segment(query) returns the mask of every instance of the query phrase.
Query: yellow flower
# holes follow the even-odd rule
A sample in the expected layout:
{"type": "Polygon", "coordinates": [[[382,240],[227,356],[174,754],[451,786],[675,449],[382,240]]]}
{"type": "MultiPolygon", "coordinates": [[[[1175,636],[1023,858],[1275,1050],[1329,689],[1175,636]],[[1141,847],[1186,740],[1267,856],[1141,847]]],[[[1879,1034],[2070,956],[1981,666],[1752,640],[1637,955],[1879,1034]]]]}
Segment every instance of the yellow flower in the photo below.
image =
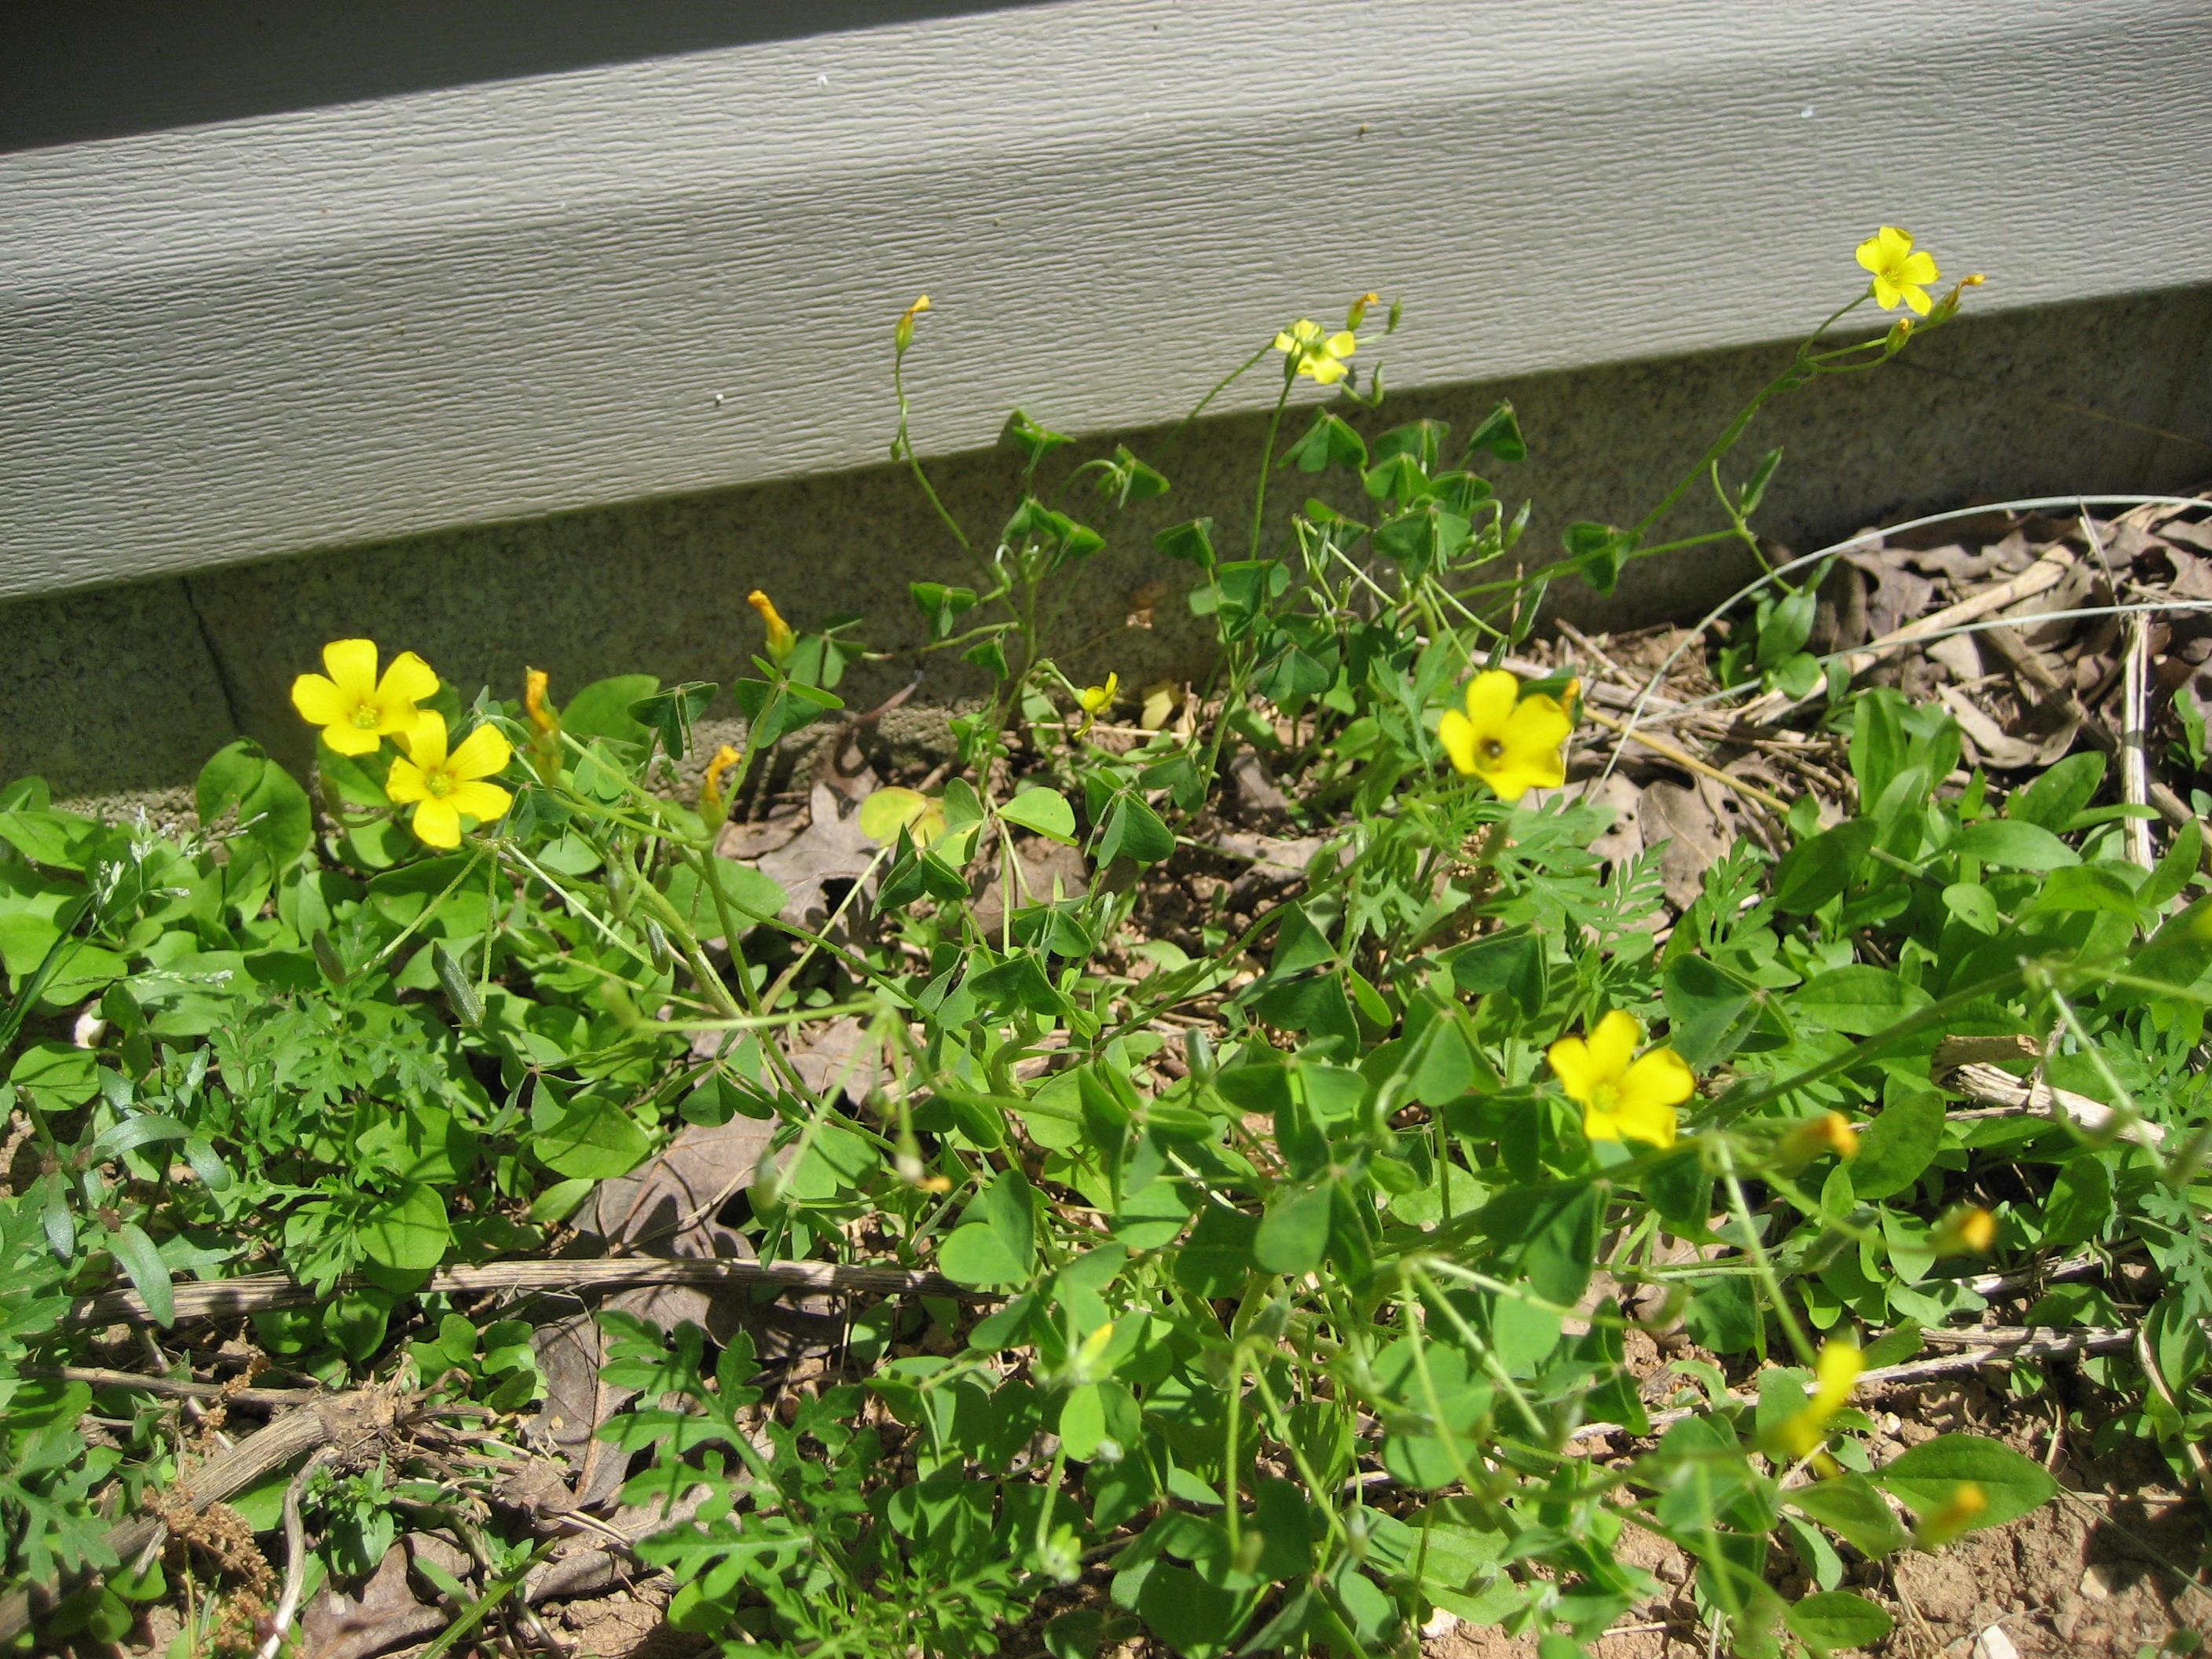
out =
{"type": "Polygon", "coordinates": [[[1639,1022],[1622,1010],[1607,1012],[1588,1037],[1565,1036],[1550,1046],[1547,1057],[1569,1097],[1584,1107],[1584,1133],[1590,1139],[1639,1140],[1663,1149],[1676,1139],[1677,1106],[1694,1094],[1694,1077],[1686,1061],[1671,1048],[1661,1047],[1632,1059],[1644,1033],[1639,1022]]]}
{"type": "Polygon", "coordinates": [[[513,749],[505,736],[489,724],[479,726],[449,754],[447,749],[448,733],[442,714],[425,709],[403,742],[407,756],[394,760],[386,783],[386,794],[396,804],[417,803],[412,821],[415,835],[429,846],[451,848],[459,844],[462,815],[488,823],[502,816],[514,802],[510,791],[483,781],[505,769],[512,757],[513,749]]]}
{"type": "Polygon", "coordinates": [[[1480,777],[1503,801],[1516,802],[1531,787],[1558,787],[1565,779],[1561,746],[1573,727],[1571,719],[1558,700],[1539,694],[1519,697],[1519,682],[1510,672],[1495,669],[1477,674],[1465,693],[1466,713],[1450,709],[1443,715],[1437,734],[1456,770],[1480,777]]]}
{"type": "Polygon", "coordinates": [[[1936,1227],[1930,1236],[1929,1245],[1939,1256],[1966,1254],[1986,1255],[1996,1241],[1996,1218],[1989,1210],[1977,1206],[1964,1206],[1953,1211],[1936,1227]]]}
{"type": "Polygon", "coordinates": [[[1865,1364],[1861,1350],[1851,1343],[1830,1340],[1824,1344],[1816,1364],[1815,1390],[1807,1405],[1782,1421],[1776,1430],[1776,1440],[1792,1455],[1804,1458],[1818,1449],[1826,1437],[1826,1426],[1837,1411],[1845,1404],[1865,1364]]]}
{"type": "Polygon", "coordinates": [[[1311,320],[1301,319],[1290,330],[1275,337],[1273,349],[1291,354],[1296,374],[1305,375],[1322,385],[1334,384],[1348,373],[1344,361],[1354,354],[1356,344],[1354,334],[1349,330],[1325,336],[1322,326],[1311,320]]]}
{"type": "Polygon", "coordinates": [[[1094,717],[1110,708],[1118,694],[1118,673],[1110,672],[1103,685],[1095,685],[1084,689],[1078,693],[1078,701],[1087,714],[1094,717]]]}
{"type": "Polygon", "coordinates": [[[787,659],[795,647],[795,635],[764,592],[756,589],[748,595],[747,602],[761,617],[766,627],[766,651],[771,660],[780,665],[787,659]]]}
{"type": "Polygon", "coordinates": [[[701,811],[711,827],[720,823],[724,816],[724,803],[721,789],[721,781],[724,774],[741,758],[738,750],[726,744],[721,745],[705,769],[701,798],[701,811]]]}
{"type": "Polygon", "coordinates": [[[324,742],[335,752],[353,757],[372,753],[380,747],[383,738],[405,733],[418,720],[417,703],[437,691],[438,677],[417,654],[409,651],[394,659],[380,679],[377,672],[378,647],[369,639],[350,639],[328,642],[321,653],[329,675],[303,674],[295,678],[290,694],[295,708],[307,722],[321,727],[324,742]]]}
{"type": "Polygon", "coordinates": [[[1885,226],[1856,249],[1858,263],[1872,275],[1872,291],[1878,306],[1892,310],[1902,301],[1921,317],[1931,311],[1931,301],[1923,284],[1938,280],[1940,272],[1931,255],[1913,250],[1913,237],[1900,228],[1885,226]]]}

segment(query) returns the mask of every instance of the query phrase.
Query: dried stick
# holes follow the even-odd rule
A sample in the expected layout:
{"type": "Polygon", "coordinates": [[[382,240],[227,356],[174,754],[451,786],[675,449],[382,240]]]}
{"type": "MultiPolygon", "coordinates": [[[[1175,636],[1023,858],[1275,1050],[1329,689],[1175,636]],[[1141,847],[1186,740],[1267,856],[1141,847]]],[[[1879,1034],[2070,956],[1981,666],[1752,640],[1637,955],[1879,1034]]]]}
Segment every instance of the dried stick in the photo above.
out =
{"type": "MultiPolygon", "coordinates": [[[[2029,1083],[1991,1065],[1970,1064],[1952,1067],[1936,1081],[1969,1098],[1988,1103],[1990,1111],[1953,1113],[1953,1117],[2033,1115],[2069,1121],[2087,1133],[2106,1133],[2121,1115],[2100,1102],[2039,1082],[2029,1083]]],[[[2125,1121],[2113,1133],[2154,1152],[2162,1146],[2166,1133],[2161,1126],[2136,1119],[2125,1121]]]]}
{"type": "Polygon", "coordinates": [[[216,1401],[221,1403],[266,1410],[301,1405],[328,1397],[328,1391],[319,1389],[269,1389],[201,1382],[102,1368],[69,1366],[25,1366],[19,1374],[28,1377],[86,1383],[94,1388],[125,1389],[160,1397],[216,1401]]]}
{"type": "MultiPolygon", "coordinates": [[[[171,1502],[198,1512],[243,1489],[305,1454],[361,1437],[392,1419],[394,1398],[388,1390],[363,1389],[335,1395],[285,1414],[167,1489],[171,1502]]],[[[141,1516],[108,1530],[103,1543],[118,1561],[129,1561],[157,1543],[166,1532],[165,1523],[155,1516],[141,1516]]],[[[30,1590],[24,1587],[0,1600],[0,1647],[10,1643],[28,1626],[31,1616],[30,1590]]]]}
{"type": "Polygon", "coordinates": [[[1579,712],[1590,721],[1717,783],[1778,813],[1787,813],[1790,803],[1756,786],[1734,777],[1724,771],[1695,757],[1663,739],[1656,738],[1597,711],[1584,700],[1579,712]]]}
{"type": "MultiPolygon", "coordinates": [[[[745,1286],[771,1285],[801,1291],[932,1295],[975,1300],[1002,1300],[999,1294],[962,1286],[934,1273],[810,1261],[767,1262],[705,1258],[684,1260],[637,1259],[504,1262],[444,1269],[432,1274],[422,1290],[427,1294],[589,1290],[653,1285],[745,1286]]],[[[175,1312],[179,1317],[222,1317],[272,1309],[321,1304],[331,1292],[300,1284],[281,1272],[174,1285],[175,1312]]],[[[72,1306],[69,1317],[75,1322],[151,1322],[151,1312],[136,1291],[118,1291],[82,1299],[72,1306]]],[[[357,1281],[341,1279],[337,1288],[345,1289],[357,1281]]]]}
{"type": "Polygon", "coordinates": [[[304,1589],[308,1555],[300,1505],[306,1487],[314,1473],[334,1459],[335,1449],[327,1444],[317,1449],[288,1484],[283,1501],[283,1519],[287,1559],[286,1572],[279,1602],[272,1616],[270,1633],[257,1653],[257,1659],[276,1659],[293,1619],[296,1616],[304,1589]]]}
{"type": "MultiPolygon", "coordinates": [[[[2011,1328],[2003,1329],[1942,1333],[1923,1329],[1923,1340],[1963,1339],[1978,1344],[1954,1352],[1864,1371],[1857,1379],[1857,1385],[1911,1384],[1975,1370],[1991,1360],[2046,1358],[2071,1353],[2108,1352],[2129,1346],[2135,1340],[2132,1330],[2094,1328],[2061,1332],[2035,1328],[2011,1328]]],[[[1696,1406],[1650,1413],[1650,1432],[1660,1432],[1674,1423],[1710,1413],[1711,1406],[1696,1406]]],[[[1577,1428],[1569,1437],[1571,1442],[1631,1433],[1623,1425],[1589,1422],[1577,1428]]],[[[1729,1404],[1743,1407],[1756,1405],[1755,1395],[1733,1391],[1723,1397],[1729,1404]]]]}

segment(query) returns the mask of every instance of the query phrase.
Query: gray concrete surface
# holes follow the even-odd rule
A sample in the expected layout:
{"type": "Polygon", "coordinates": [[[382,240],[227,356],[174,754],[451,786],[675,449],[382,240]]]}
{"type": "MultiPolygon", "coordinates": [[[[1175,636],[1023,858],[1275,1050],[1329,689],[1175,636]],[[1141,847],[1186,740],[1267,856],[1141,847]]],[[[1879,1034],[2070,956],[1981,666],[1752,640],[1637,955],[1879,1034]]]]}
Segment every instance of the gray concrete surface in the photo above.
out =
{"type": "MultiPolygon", "coordinates": [[[[234,729],[297,764],[309,747],[285,692],[327,638],[357,634],[422,653],[467,696],[484,684],[516,696],[526,663],[550,671],[558,696],[600,675],[634,671],[721,682],[741,672],[759,632],[743,596],[760,585],[801,625],[859,611],[865,639],[894,651],[920,641],[908,580],[963,578],[960,555],[902,469],[881,466],[292,556],[146,583],[20,600],[0,606],[9,673],[0,684],[0,778],[39,771],[66,797],[119,799],[180,785],[234,729]]],[[[1824,380],[1764,413],[1739,452],[1741,462],[1778,442],[1788,453],[1759,526],[1801,550],[1884,519],[2014,494],[2186,487],[2212,478],[2212,287],[1963,320],[1873,374],[1824,380]]],[[[1522,465],[1488,469],[1504,495],[1537,503],[1526,550],[1549,557],[1568,519],[1633,520],[1789,355],[1780,345],[1425,390],[1355,418],[1369,432],[1425,415],[1466,432],[1500,396],[1518,407],[1532,453],[1522,465]]],[[[1225,546],[1248,525],[1261,416],[1201,421],[1171,446],[1165,428],[1121,434],[1171,478],[1173,492],[1115,520],[1077,510],[1109,533],[1061,631],[1070,672],[1120,672],[1125,684],[1200,670],[1206,639],[1183,603],[1191,572],[1150,550],[1155,528],[1211,514],[1225,546]],[[1171,586],[1152,632],[1122,629],[1132,589],[1158,580],[1171,586]]],[[[1741,560],[1703,552],[1638,565],[1611,601],[1562,586],[1559,604],[1583,620],[1613,626],[1682,614],[1710,602],[1743,576],[1741,560]]],[[[1012,504],[1012,458],[985,450],[933,462],[932,473],[961,522],[988,538],[1012,504]]],[[[941,706],[977,689],[972,672],[930,657],[916,707],[941,706]]],[[[913,659],[858,670],[848,695],[861,708],[908,681],[913,659]]],[[[1310,489],[1311,480],[1279,471],[1270,483],[1269,534],[1310,489]]],[[[1666,528],[1689,531],[1717,521],[1693,493],[1666,528]]],[[[1050,423],[1059,413],[1041,396],[1029,412],[1050,423]]]]}

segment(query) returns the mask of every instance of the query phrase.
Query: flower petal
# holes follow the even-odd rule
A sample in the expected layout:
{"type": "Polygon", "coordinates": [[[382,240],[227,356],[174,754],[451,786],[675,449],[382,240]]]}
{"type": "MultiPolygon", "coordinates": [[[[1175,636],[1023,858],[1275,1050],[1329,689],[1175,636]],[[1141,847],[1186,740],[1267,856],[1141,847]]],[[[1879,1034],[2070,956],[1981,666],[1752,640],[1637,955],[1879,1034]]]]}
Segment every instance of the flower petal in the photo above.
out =
{"type": "Polygon", "coordinates": [[[349,721],[324,727],[321,735],[325,744],[336,753],[350,757],[357,757],[374,753],[381,747],[382,738],[376,731],[357,727],[349,721]]]}
{"type": "Polygon", "coordinates": [[[1479,737],[1494,737],[1509,719],[1519,695],[1519,682],[1514,675],[1503,670],[1489,670],[1478,674],[1468,684],[1465,696],[1467,715],[1477,730],[1479,737]]]}
{"type": "Polygon", "coordinates": [[[404,733],[403,743],[408,755],[424,772],[436,770],[447,765],[448,733],[443,715],[434,709],[421,710],[416,723],[404,733]]]}
{"type": "Polygon", "coordinates": [[[1632,1139],[1662,1149],[1674,1146],[1677,1134],[1677,1115],[1671,1108],[1635,1101],[1624,1097],[1612,1115],[1615,1139],[1632,1139]]]}
{"type": "Polygon", "coordinates": [[[429,793],[423,771],[410,760],[402,757],[393,759],[384,786],[386,797],[392,802],[401,804],[428,799],[429,793]]]}
{"type": "Polygon", "coordinates": [[[1691,1098],[1695,1091],[1695,1076],[1681,1056],[1669,1047],[1656,1048],[1626,1067],[1620,1085],[1624,1109],[1632,1106],[1650,1106],[1670,1109],[1691,1098]]]}
{"type": "Polygon", "coordinates": [[[1340,331],[1328,337],[1322,343],[1322,349],[1336,358],[1344,358],[1353,355],[1356,349],[1356,337],[1352,331],[1340,331]]]}
{"type": "Polygon", "coordinates": [[[1897,281],[1907,284],[1921,284],[1938,281],[1940,271],[1932,256],[1923,251],[1912,252],[1900,262],[1894,273],[1897,281]]]}
{"type": "Polygon", "coordinates": [[[380,702],[398,700],[417,703],[435,695],[439,683],[438,676],[420,656],[411,651],[402,653],[387,666],[376,689],[380,702]]]}
{"type": "Polygon", "coordinates": [[[1907,306],[1918,315],[1924,317],[1929,313],[1931,304],[1929,296],[1925,289],[1916,286],[1903,286],[1899,291],[1907,306]]]}
{"type": "Polygon", "coordinates": [[[1329,385],[1343,379],[1347,372],[1345,365],[1335,358],[1316,353],[1309,355],[1301,366],[1302,370],[1319,384],[1329,385]]]}
{"type": "Polygon", "coordinates": [[[1455,709],[1446,710],[1440,720],[1437,734],[1455,769],[1462,774],[1472,775],[1476,771],[1475,728],[1465,714],[1455,709]]]}
{"type": "Polygon", "coordinates": [[[1586,1139],[1620,1141],[1623,1138],[1620,1121],[1616,1115],[1591,1104],[1584,1107],[1583,1128],[1586,1139]]]}
{"type": "Polygon", "coordinates": [[[348,698],[333,681],[319,674],[303,673],[294,679],[290,696],[295,710],[310,724],[326,727],[350,721],[355,700],[348,698]]]}
{"type": "Polygon", "coordinates": [[[513,746],[502,732],[490,724],[479,725],[452,752],[446,764],[456,776],[463,780],[489,777],[503,769],[513,758],[513,746]]]}
{"type": "Polygon", "coordinates": [[[428,845],[447,848],[458,847],[460,837],[459,814],[450,798],[432,797],[422,800],[416,808],[412,820],[412,828],[417,837],[428,845]]]}
{"type": "Polygon", "coordinates": [[[1590,1032],[1589,1042],[1593,1060],[1604,1079],[1618,1085],[1630,1068],[1631,1060],[1644,1035],[1641,1023],[1624,1011],[1617,1009],[1608,1012],[1590,1032]]]}
{"type": "Polygon", "coordinates": [[[355,702],[374,696],[376,688],[377,647],[372,640],[349,639],[328,642],[323,649],[323,659],[332,682],[355,702]]]}
{"type": "Polygon", "coordinates": [[[1554,1042],[1547,1051],[1547,1059],[1569,1097],[1586,1103],[1604,1078],[1594,1063],[1588,1043],[1581,1036],[1567,1036],[1554,1042]]]}
{"type": "Polygon", "coordinates": [[[504,816],[513,805],[513,793],[501,786],[478,781],[465,781],[445,799],[457,811],[486,824],[504,816]]]}
{"type": "Polygon", "coordinates": [[[1901,291],[1896,283],[1886,274],[1876,274],[1872,283],[1873,295],[1878,306],[1886,310],[1895,308],[1901,295],[1901,291]]]}

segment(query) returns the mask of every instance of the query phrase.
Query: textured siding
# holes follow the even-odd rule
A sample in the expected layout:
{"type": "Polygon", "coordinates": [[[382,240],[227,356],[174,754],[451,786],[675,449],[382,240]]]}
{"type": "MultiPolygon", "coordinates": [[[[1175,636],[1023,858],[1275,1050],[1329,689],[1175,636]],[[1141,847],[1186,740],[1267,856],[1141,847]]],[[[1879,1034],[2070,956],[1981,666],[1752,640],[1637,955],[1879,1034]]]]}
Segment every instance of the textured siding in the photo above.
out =
{"type": "Polygon", "coordinates": [[[1850,246],[1880,221],[1906,224],[1947,263],[1992,273],[1976,304],[1993,310],[2212,281],[2212,35],[2201,0],[1988,0],[1783,6],[1696,0],[1385,4],[1071,0],[858,28],[21,151],[0,163],[0,596],[51,591],[435,529],[859,465],[885,453],[890,321],[918,291],[933,295],[914,362],[918,441],[940,453],[986,444],[1014,403],[1092,431],[1170,419],[1280,319],[1334,313],[1363,288],[1406,297],[1408,324],[1387,356],[1394,386],[1436,385],[1736,345],[1790,334],[1854,282],[1850,246]]]}

